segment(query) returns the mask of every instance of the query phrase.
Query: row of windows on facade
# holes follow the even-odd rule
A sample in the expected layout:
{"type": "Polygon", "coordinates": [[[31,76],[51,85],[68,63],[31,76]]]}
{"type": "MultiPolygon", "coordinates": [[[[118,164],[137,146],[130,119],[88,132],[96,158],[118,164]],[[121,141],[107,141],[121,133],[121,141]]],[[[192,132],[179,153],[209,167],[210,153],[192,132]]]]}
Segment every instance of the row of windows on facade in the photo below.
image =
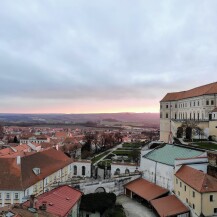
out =
{"type": "MultiPolygon", "coordinates": [[[[86,172],[86,167],[84,166],[82,166],[82,176],[85,176],[86,172]]],[[[78,166],[74,165],[74,175],[77,175],[77,167],[78,166]]]]}
{"type": "Polygon", "coordinates": [[[14,200],[18,200],[19,198],[19,193],[13,193],[15,194],[9,193],[4,193],[6,194],[0,193],[0,199],[3,199],[3,198],[3,196],[4,198],[5,199],[8,200],[12,199],[11,198],[12,195],[14,200]],[[4,196],[4,194],[5,196],[5,197],[4,196]]]}
{"type": "MultiPolygon", "coordinates": [[[[177,105],[178,104],[175,104],[175,108],[179,108],[178,107],[181,108],[187,108],[188,107],[188,103],[187,102],[185,103],[179,103],[177,107],[177,105]]],[[[197,106],[195,105],[200,106],[200,101],[197,101],[197,104],[194,100],[193,102],[189,102],[189,107],[195,106],[193,107],[197,106]]],[[[206,100],[206,105],[214,105],[214,100],[206,100]]],[[[169,105],[170,104],[166,104],[166,108],[169,108],[169,105]]],[[[172,107],[172,105],[170,105],[171,109],[172,107]]],[[[161,107],[162,109],[162,104],[161,107]]]]}
{"type": "MultiPolygon", "coordinates": [[[[187,112],[185,113],[179,113],[178,115],[179,119],[187,119],[189,118],[191,121],[191,119],[195,120],[197,119],[199,120],[200,118],[203,120],[204,118],[204,114],[202,113],[201,117],[200,116],[200,113],[191,113],[190,112],[189,117],[188,116],[187,112]]],[[[169,118],[169,114],[167,112],[165,115],[165,118],[169,118]]],[[[163,118],[163,114],[161,112],[160,114],[160,118],[163,118]]],[[[177,115],[175,112],[174,119],[177,119],[177,115]]]]}
{"type": "MultiPolygon", "coordinates": [[[[210,196],[209,199],[210,197],[210,202],[213,202],[214,200],[214,195],[208,195],[210,196]]],[[[192,196],[194,199],[195,195],[195,191],[192,191],[192,196]]],[[[186,193],[187,189],[187,187],[185,184],[184,186],[184,190],[186,193]]],[[[180,180],[179,187],[182,188],[182,183],[180,180]]],[[[176,184],[178,184],[178,179],[176,179],[176,184]]],[[[180,197],[180,192],[178,193],[179,195],[180,197]]]]}

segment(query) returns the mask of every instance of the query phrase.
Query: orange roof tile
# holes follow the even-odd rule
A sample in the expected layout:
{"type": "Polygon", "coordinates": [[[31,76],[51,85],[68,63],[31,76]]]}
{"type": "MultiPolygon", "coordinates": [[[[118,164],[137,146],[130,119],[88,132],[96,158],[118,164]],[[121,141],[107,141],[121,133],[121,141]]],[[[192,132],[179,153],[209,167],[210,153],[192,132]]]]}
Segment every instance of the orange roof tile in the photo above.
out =
{"type": "Polygon", "coordinates": [[[161,100],[161,102],[172,101],[174,101],[184,99],[195,97],[202,96],[202,95],[215,94],[217,93],[217,82],[216,82],[214,83],[213,83],[205,85],[198,87],[185,91],[177,92],[167,93],[165,97],[161,100]]]}
{"type": "Polygon", "coordinates": [[[174,195],[170,195],[165,197],[157,199],[151,201],[151,204],[155,209],[159,215],[161,217],[176,216],[180,214],[188,213],[189,211],[189,209],[174,195]]]}
{"type": "Polygon", "coordinates": [[[217,179],[196,169],[192,168],[188,166],[184,165],[176,172],[175,176],[197,191],[202,193],[207,192],[217,192],[217,179]]]}
{"type": "Polygon", "coordinates": [[[124,189],[125,188],[133,192],[139,196],[143,198],[148,202],[159,197],[168,193],[170,191],[167,189],[165,189],[157,185],[146,180],[142,178],[138,178],[140,179],[137,179],[124,185],[124,189]]]}
{"type": "MultiPolygon", "coordinates": [[[[36,207],[39,209],[39,208],[45,200],[46,201],[47,207],[46,212],[49,213],[56,215],[60,217],[67,217],[70,211],[74,206],[81,198],[82,194],[81,192],[69,186],[65,185],[66,186],[61,186],[46,193],[44,193],[38,196],[37,199],[36,207]]],[[[28,207],[30,203],[29,201],[28,201],[23,204],[23,205],[28,207]]]]}

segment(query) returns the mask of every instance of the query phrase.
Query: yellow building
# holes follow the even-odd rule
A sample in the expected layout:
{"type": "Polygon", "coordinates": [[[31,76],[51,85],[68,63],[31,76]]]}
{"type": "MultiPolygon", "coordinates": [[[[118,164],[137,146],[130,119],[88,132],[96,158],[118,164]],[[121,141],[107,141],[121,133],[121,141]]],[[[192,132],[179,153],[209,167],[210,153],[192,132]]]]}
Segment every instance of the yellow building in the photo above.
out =
{"type": "Polygon", "coordinates": [[[177,171],[175,175],[174,186],[174,190],[177,197],[189,207],[193,216],[205,216],[209,217],[213,216],[217,216],[217,179],[191,167],[184,165],[177,171]]]}

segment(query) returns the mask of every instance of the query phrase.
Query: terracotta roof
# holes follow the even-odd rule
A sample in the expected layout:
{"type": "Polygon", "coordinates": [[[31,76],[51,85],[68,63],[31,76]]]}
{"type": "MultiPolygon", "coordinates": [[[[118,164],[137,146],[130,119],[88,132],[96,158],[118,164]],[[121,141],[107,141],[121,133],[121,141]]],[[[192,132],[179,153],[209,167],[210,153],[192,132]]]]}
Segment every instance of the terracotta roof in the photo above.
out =
{"type": "MultiPolygon", "coordinates": [[[[68,216],[69,212],[74,206],[77,202],[78,203],[81,198],[82,194],[81,192],[73,188],[66,185],[65,186],[61,186],[46,193],[44,193],[37,197],[37,199],[36,208],[40,209],[39,208],[42,204],[45,200],[46,201],[47,207],[46,212],[49,213],[56,215],[60,217],[64,217],[68,216]]],[[[29,207],[30,202],[28,201],[23,204],[23,205],[29,207]]]]}
{"type": "Polygon", "coordinates": [[[217,82],[216,82],[214,83],[213,83],[205,85],[198,87],[185,91],[177,92],[167,93],[166,96],[160,101],[163,102],[170,101],[174,101],[178,100],[185,99],[193,97],[196,97],[204,95],[212,94],[216,94],[217,92],[217,82]]]}
{"type": "Polygon", "coordinates": [[[204,173],[201,171],[195,169],[188,166],[184,165],[176,172],[175,176],[197,191],[202,193],[207,192],[217,192],[217,179],[209,175],[204,173]]]}
{"type": "Polygon", "coordinates": [[[66,138],[68,133],[63,131],[59,131],[61,132],[55,132],[55,137],[62,138],[66,138]]]}
{"type": "Polygon", "coordinates": [[[167,189],[165,189],[161,187],[142,178],[138,178],[140,179],[137,179],[124,185],[124,189],[125,188],[133,192],[139,196],[143,198],[147,201],[150,202],[150,201],[168,193],[170,191],[167,189]]]}
{"type": "Polygon", "coordinates": [[[151,204],[155,209],[159,215],[161,217],[178,216],[176,215],[183,214],[189,212],[189,209],[174,195],[170,195],[165,197],[157,199],[151,201],[151,204]]]}
{"type": "Polygon", "coordinates": [[[49,149],[44,151],[35,153],[28,156],[21,157],[21,164],[18,166],[16,158],[0,158],[0,175],[1,173],[0,180],[0,190],[23,190],[29,187],[53,173],[70,164],[73,162],[71,158],[67,157],[63,152],[53,149],[49,149]],[[37,175],[33,172],[33,168],[37,168],[35,167],[40,168],[41,174],[37,175]]]}
{"type": "MultiPolygon", "coordinates": [[[[10,207],[10,211],[8,211],[8,206],[0,208],[0,211],[6,211],[6,214],[8,214],[8,216],[12,216],[9,214],[13,213],[15,215],[12,217],[34,217],[36,216],[35,213],[31,213],[31,212],[26,209],[28,208],[16,207],[18,208],[12,207],[10,207]],[[7,213],[8,212],[10,213],[7,213]]],[[[37,213],[38,213],[38,217],[59,217],[59,216],[45,212],[45,211],[38,210],[37,213]]]]}

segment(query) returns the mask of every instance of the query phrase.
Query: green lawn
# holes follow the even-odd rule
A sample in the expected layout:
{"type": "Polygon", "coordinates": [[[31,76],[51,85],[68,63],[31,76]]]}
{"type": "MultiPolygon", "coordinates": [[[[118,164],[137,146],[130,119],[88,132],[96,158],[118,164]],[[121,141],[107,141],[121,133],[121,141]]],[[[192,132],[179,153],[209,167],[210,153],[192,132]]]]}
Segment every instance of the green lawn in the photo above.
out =
{"type": "Polygon", "coordinates": [[[113,151],[112,153],[118,155],[124,155],[131,156],[134,151],[130,150],[115,150],[117,151],[113,151]]]}
{"type": "Polygon", "coordinates": [[[206,149],[212,149],[217,150],[217,144],[212,143],[208,142],[198,142],[191,145],[194,145],[199,148],[206,149]]]}
{"type": "Polygon", "coordinates": [[[132,149],[136,148],[140,148],[142,145],[138,143],[125,143],[121,146],[124,148],[134,148],[132,149]]]}

